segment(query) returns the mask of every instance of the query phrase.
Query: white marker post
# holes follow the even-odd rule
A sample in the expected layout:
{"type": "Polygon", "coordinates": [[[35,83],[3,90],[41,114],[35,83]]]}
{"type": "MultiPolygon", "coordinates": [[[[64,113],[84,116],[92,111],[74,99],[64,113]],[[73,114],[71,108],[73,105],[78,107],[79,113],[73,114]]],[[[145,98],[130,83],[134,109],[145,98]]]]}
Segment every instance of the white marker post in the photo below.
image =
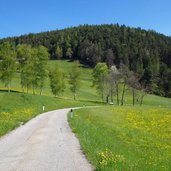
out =
{"type": "Polygon", "coordinates": [[[43,106],[43,112],[45,110],[45,106],[43,106]]]}
{"type": "Polygon", "coordinates": [[[72,118],[73,114],[73,110],[71,108],[70,114],[70,118],[72,118]]]}

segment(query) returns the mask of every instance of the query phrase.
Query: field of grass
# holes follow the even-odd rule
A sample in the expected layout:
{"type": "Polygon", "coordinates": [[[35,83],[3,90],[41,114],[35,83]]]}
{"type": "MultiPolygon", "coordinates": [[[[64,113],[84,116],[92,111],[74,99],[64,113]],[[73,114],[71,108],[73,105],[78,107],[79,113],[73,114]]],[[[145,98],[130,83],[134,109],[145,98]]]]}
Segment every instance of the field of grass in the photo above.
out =
{"type": "MultiPolygon", "coordinates": [[[[84,68],[81,64],[80,66],[81,74],[81,83],[80,90],[77,95],[77,100],[81,100],[101,101],[101,98],[97,93],[96,89],[92,87],[92,69],[88,68],[84,68]]],[[[65,72],[66,76],[66,77],[70,74],[69,73],[71,70],[73,63],[67,60],[52,60],[48,61],[48,69],[52,69],[56,67],[54,66],[58,66],[61,70],[65,72]]],[[[144,103],[145,105],[149,105],[156,106],[156,105],[165,106],[165,103],[169,103],[168,102],[167,98],[162,98],[158,96],[151,95],[147,95],[144,99],[144,103]]],[[[11,86],[12,90],[21,92],[22,91],[20,83],[20,77],[19,73],[16,73],[12,81],[11,86]]],[[[64,93],[59,97],[66,99],[73,99],[73,95],[70,90],[69,88],[68,79],[66,78],[66,88],[64,93]]],[[[52,97],[53,95],[50,88],[49,83],[49,79],[47,79],[45,83],[45,86],[42,93],[46,96],[50,96],[52,97]]],[[[125,105],[129,105],[132,104],[132,99],[130,91],[126,91],[125,96],[125,105]]],[[[0,82],[0,90],[4,90],[5,89],[4,85],[0,82]]],[[[122,86],[120,86],[120,95],[121,97],[122,86]]],[[[29,93],[33,94],[32,93],[32,90],[30,88],[29,93]]],[[[36,93],[39,94],[39,93],[38,89],[36,93]]],[[[116,96],[115,98],[115,104],[116,102],[116,96]]]]}
{"type": "MultiPolygon", "coordinates": [[[[77,95],[77,99],[80,100],[92,100],[99,101],[101,100],[99,96],[97,94],[95,88],[93,88],[91,87],[92,83],[92,69],[82,67],[82,65],[80,65],[81,75],[81,85],[80,90],[77,95]]],[[[65,73],[66,77],[66,87],[65,92],[60,97],[73,99],[73,95],[70,90],[69,87],[68,80],[67,78],[72,67],[73,63],[66,60],[49,60],[48,63],[48,68],[49,70],[55,68],[55,66],[57,66],[65,73]]],[[[19,73],[16,73],[12,81],[11,86],[12,90],[19,91],[21,92],[22,91],[20,83],[20,77],[19,73]]],[[[49,84],[49,79],[47,79],[45,83],[45,86],[42,93],[47,96],[53,96],[49,84]]],[[[0,89],[4,89],[4,85],[0,82],[0,89]]],[[[32,91],[30,88],[29,93],[32,93],[32,91]]],[[[37,89],[36,93],[39,94],[39,92],[37,89]]]]}
{"type": "Polygon", "coordinates": [[[26,122],[37,115],[43,112],[42,110],[42,106],[45,106],[45,112],[48,111],[62,108],[79,106],[88,105],[98,105],[94,102],[88,101],[77,101],[57,98],[53,97],[43,96],[33,95],[29,94],[15,93],[0,92],[0,136],[1,136],[15,128],[21,124],[26,122]]]}
{"type": "Polygon", "coordinates": [[[90,162],[95,166],[96,170],[111,171],[115,170],[120,171],[131,171],[163,171],[165,170],[170,171],[171,169],[171,107],[167,105],[167,104],[171,104],[171,100],[168,100],[164,108],[155,106],[153,107],[148,105],[140,107],[129,107],[131,106],[119,107],[116,106],[112,107],[102,107],[90,109],[82,109],[74,111],[74,117],[69,119],[70,124],[72,128],[73,132],[75,132],[79,139],[83,150],[90,162]]]}

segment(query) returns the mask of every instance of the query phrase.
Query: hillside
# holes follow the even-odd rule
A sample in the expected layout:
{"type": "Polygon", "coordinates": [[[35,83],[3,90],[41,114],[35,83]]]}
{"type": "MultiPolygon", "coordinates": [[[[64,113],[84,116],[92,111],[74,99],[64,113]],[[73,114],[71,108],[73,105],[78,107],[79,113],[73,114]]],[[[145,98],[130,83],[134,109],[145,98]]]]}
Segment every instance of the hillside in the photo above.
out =
{"type": "MultiPolygon", "coordinates": [[[[97,91],[93,86],[92,88],[92,71],[94,71],[90,68],[85,68],[84,65],[80,65],[81,76],[80,80],[81,82],[80,89],[78,92],[77,96],[77,100],[87,101],[102,102],[101,97],[97,91]]],[[[65,80],[66,85],[66,89],[65,90],[59,97],[65,99],[73,99],[73,94],[70,90],[70,86],[68,80],[68,75],[71,71],[71,70],[73,63],[68,60],[49,60],[48,63],[48,68],[51,69],[55,68],[57,65],[60,69],[64,70],[63,71],[66,75],[67,76],[65,80]]],[[[170,103],[170,99],[149,94],[144,97],[144,103],[145,105],[156,106],[160,106],[158,105],[165,107],[165,106],[169,106],[170,103]]],[[[18,92],[22,92],[20,73],[16,72],[13,79],[12,78],[11,87],[12,91],[18,92]]],[[[53,96],[49,83],[49,79],[47,78],[45,82],[45,85],[42,92],[42,95],[54,97],[53,96]]],[[[132,96],[131,89],[128,89],[125,93],[125,105],[132,105],[132,96]]],[[[1,81],[0,84],[0,89],[2,92],[7,89],[1,81]]],[[[121,84],[119,95],[121,99],[121,97],[122,85],[121,84]]],[[[32,89],[30,86],[29,93],[29,94],[33,94],[32,89]]],[[[39,95],[39,89],[37,89],[35,94],[39,95]]],[[[116,94],[114,97],[114,104],[116,104],[116,94]]],[[[138,97],[138,93],[137,91],[137,95],[138,97]]]]}
{"type": "MultiPolygon", "coordinates": [[[[80,91],[78,91],[77,100],[86,100],[101,101],[101,99],[97,94],[95,88],[92,88],[92,69],[86,68],[80,66],[81,76],[81,84],[80,91]]],[[[65,74],[67,78],[70,71],[71,73],[71,69],[73,64],[74,63],[67,60],[49,60],[48,63],[48,69],[50,70],[56,67],[56,66],[60,68],[65,74]]],[[[21,73],[17,72],[14,74],[14,78],[12,79],[11,86],[12,90],[20,92],[22,92],[21,83],[20,74],[21,73]]],[[[66,87],[66,88],[64,92],[60,96],[63,98],[69,99],[73,99],[73,95],[70,90],[68,80],[68,78],[65,79],[66,87]]],[[[47,76],[45,83],[45,85],[43,89],[42,94],[48,96],[53,96],[49,83],[49,79],[47,76]]],[[[3,83],[1,81],[0,83],[0,89],[4,90],[5,88],[3,83]]],[[[29,93],[32,94],[32,89],[30,86],[29,93]]],[[[37,89],[36,94],[39,94],[39,90],[38,91],[37,89]]]]}
{"type": "Polygon", "coordinates": [[[135,28],[127,27],[124,25],[117,25],[87,25],[59,30],[34,34],[22,35],[24,36],[1,39],[0,42],[9,41],[15,45],[22,44],[30,44],[33,46],[43,45],[47,47],[50,53],[51,59],[61,58],[78,59],[83,63],[92,67],[93,67],[99,62],[106,62],[110,66],[114,64],[118,66],[123,63],[129,67],[129,69],[135,72],[139,75],[141,81],[150,87],[150,91],[158,95],[163,96],[171,97],[171,38],[155,32],[156,31],[147,31],[140,28],[135,28]]]}

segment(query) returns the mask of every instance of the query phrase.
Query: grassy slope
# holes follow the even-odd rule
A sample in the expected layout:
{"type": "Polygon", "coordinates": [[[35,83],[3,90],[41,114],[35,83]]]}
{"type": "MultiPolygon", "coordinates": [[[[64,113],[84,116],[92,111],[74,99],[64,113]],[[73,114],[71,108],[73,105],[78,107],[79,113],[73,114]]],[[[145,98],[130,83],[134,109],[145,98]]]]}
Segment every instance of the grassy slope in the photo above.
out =
{"type": "MultiPolygon", "coordinates": [[[[165,170],[171,170],[171,166],[170,162],[171,158],[171,131],[170,127],[171,123],[171,107],[166,105],[165,108],[145,106],[141,107],[131,107],[127,106],[123,107],[110,107],[91,109],[81,109],[74,112],[74,116],[72,120],[69,118],[70,125],[79,138],[83,149],[88,158],[93,164],[97,170],[105,170],[109,171],[118,170],[137,170],[141,171],[158,170],[158,171],[165,170]]],[[[171,103],[171,99],[169,102],[171,103]]]]}
{"type": "Polygon", "coordinates": [[[6,93],[0,92],[0,136],[1,136],[18,126],[19,126],[21,122],[25,122],[36,116],[38,114],[43,112],[42,109],[43,104],[45,107],[45,111],[47,111],[68,107],[83,106],[84,104],[89,105],[97,105],[97,103],[89,101],[80,101],[68,100],[45,96],[40,96],[28,94],[16,93],[6,93]]]}
{"type": "MultiPolygon", "coordinates": [[[[102,100],[97,96],[96,91],[94,88],[91,88],[92,82],[91,83],[92,75],[92,71],[93,70],[81,67],[80,66],[81,74],[81,85],[79,93],[78,91],[77,99],[84,100],[93,100],[97,101],[102,100]]],[[[68,74],[71,70],[71,68],[73,63],[65,60],[59,61],[61,60],[56,61],[56,60],[53,61],[49,61],[48,64],[48,68],[50,69],[55,67],[56,66],[57,66],[62,69],[61,70],[65,72],[66,76],[68,76],[68,74]]],[[[13,80],[12,81],[11,86],[13,90],[18,91],[23,91],[21,90],[20,81],[20,77],[18,73],[16,73],[13,80]]],[[[67,98],[73,98],[73,94],[71,92],[69,88],[68,79],[66,79],[66,89],[62,97],[67,98]]],[[[49,96],[53,96],[51,92],[51,90],[49,86],[49,81],[47,78],[43,92],[43,95],[49,96]]],[[[4,85],[0,82],[0,89],[4,89],[4,85]]],[[[32,93],[32,90],[30,90],[29,93],[32,93]]],[[[37,91],[37,95],[39,92],[40,91],[37,91]]]]}
{"type": "MultiPolygon", "coordinates": [[[[26,94],[24,95],[21,93],[10,93],[4,92],[5,89],[3,84],[0,82],[0,95],[0,136],[11,130],[16,127],[21,123],[19,122],[25,122],[27,121],[36,115],[42,112],[42,105],[45,105],[45,108],[47,111],[50,110],[67,107],[78,106],[82,106],[83,104],[88,105],[93,105],[94,103],[95,102],[87,101],[83,101],[89,99],[96,100],[94,101],[98,100],[98,96],[96,94],[94,89],[88,89],[91,85],[91,70],[80,67],[80,68],[82,72],[82,79],[81,81],[83,86],[82,86],[77,99],[81,99],[81,101],[74,101],[72,100],[73,96],[69,90],[68,80],[66,81],[67,85],[67,88],[61,99],[53,98],[49,85],[49,80],[47,79],[43,93],[43,95],[47,95],[45,96],[34,96],[30,94],[26,94]],[[71,100],[65,100],[65,98],[69,99],[71,100]]],[[[57,64],[66,74],[67,76],[70,71],[72,66],[72,62],[62,61],[49,61],[48,64],[48,68],[54,68],[57,64]]],[[[14,78],[12,81],[11,86],[13,91],[21,92],[20,80],[20,76],[19,73],[15,73],[14,78]]],[[[32,90],[30,90],[29,93],[32,93],[32,90]]],[[[37,94],[39,93],[37,90],[37,94]]]]}
{"type": "MultiPolygon", "coordinates": [[[[91,87],[92,83],[92,69],[88,69],[86,68],[80,67],[81,73],[81,85],[79,93],[78,91],[77,99],[80,100],[84,100],[101,101],[100,97],[97,94],[95,88],[93,88],[91,87]]],[[[48,68],[50,69],[55,67],[56,65],[63,70],[66,74],[67,77],[69,75],[67,74],[71,71],[72,63],[65,60],[59,60],[57,61],[49,61],[48,64],[48,68]]],[[[165,106],[163,105],[168,104],[171,102],[166,98],[162,98],[157,96],[149,95],[145,97],[145,99],[144,104],[149,105],[156,105],[165,106]]],[[[21,89],[20,82],[20,78],[19,73],[17,73],[14,75],[14,79],[12,81],[11,86],[13,90],[18,91],[22,91],[21,89]]],[[[43,95],[49,96],[53,96],[51,92],[51,90],[49,86],[49,81],[47,78],[45,85],[45,87],[43,91],[43,95]]],[[[68,80],[66,80],[67,87],[64,93],[61,97],[73,99],[73,96],[69,89],[68,80]]],[[[127,104],[131,104],[132,96],[131,98],[130,93],[131,92],[127,91],[125,97],[126,95],[125,102],[127,104]]],[[[0,81],[0,90],[4,90],[4,86],[0,81]]],[[[32,89],[28,92],[32,93],[32,89]]],[[[37,94],[39,93],[37,90],[37,94]]]]}
{"type": "MultiPolygon", "coordinates": [[[[77,99],[80,100],[86,100],[101,101],[101,99],[97,94],[95,88],[92,88],[92,69],[88,69],[86,68],[80,67],[81,73],[81,85],[79,93],[78,91],[77,99]]],[[[166,98],[164,98],[152,95],[147,95],[149,96],[145,96],[144,100],[144,104],[149,105],[158,105],[165,106],[163,105],[168,104],[171,102],[166,98]]],[[[67,77],[69,75],[67,74],[71,71],[72,63],[65,60],[60,60],[56,61],[49,61],[48,64],[48,68],[54,68],[56,65],[63,70],[66,74],[67,77]]],[[[21,90],[20,81],[20,77],[18,73],[16,73],[12,81],[11,86],[13,90],[18,91],[23,91],[21,90]]],[[[69,98],[71,99],[74,97],[73,96],[69,88],[68,80],[66,80],[66,87],[67,87],[64,93],[61,97],[65,98],[69,98]]],[[[49,86],[49,81],[47,78],[43,92],[43,95],[49,96],[53,96],[51,92],[51,90],[49,86]]],[[[125,98],[125,104],[130,104],[132,103],[132,99],[131,95],[129,91],[126,91],[125,98]]],[[[0,82],[0,89],[4,89],[4,85],[0,82]]],[[[32,89],[28,92],[32,93],[32,89]]],[[[122,87],[120,87],[121,89],[122,91],[122,87]]],[[[38,90],[37,93],[39,93],[38,90]]]]}
{"type": "MultiPolygon", "coordinates": [[[[45,105],[46,112],[47,111],[66,107],[83,106],[83,104],[88,105],[95,105],[95,101],[99,99],[96,93],[95,89],[89,88],[91,85],[91,70],[80,67],[82,75],[81,83],[82,85],[80,92],[79,92],[77,97],[78,101],[73,101],[73,96],[69,89],[68,80],[66,80],[67,88],[63,95],[62,94],[61,99],[53,98],[50,87],[49,86],[49,81],[47,78],[45,85],[45,87],[43,93],[44,96],[34,96],[30,94],[26,94],[18,93],[22,91],[21,89],[20,82],[20,77],[19,73],[15,73],[14,77],[12,81],[11,86],[13,91],[16,91],[16,93],[10,93],[4,92],[5,89],[3,84],[0,81],[0,136],[3,135],[19,125],[21,122],[25,122],[27,121],[38,114],[42,112],[42,106],[45,105]],[[89,101],[94,99],[94,102],[89,101]]],[[[72,66],[72,62],[64,61],[49,61],[48,63],[48,67],[49,69],[53,68],[57,65],[59,67],[65,72],[67,76],[70,71],[72,66]]],[[[29,93],[32,93],[32,90],[30,90],[29,93]]],[[[37,94],[39,93],[37,90],[37,94]]]]}

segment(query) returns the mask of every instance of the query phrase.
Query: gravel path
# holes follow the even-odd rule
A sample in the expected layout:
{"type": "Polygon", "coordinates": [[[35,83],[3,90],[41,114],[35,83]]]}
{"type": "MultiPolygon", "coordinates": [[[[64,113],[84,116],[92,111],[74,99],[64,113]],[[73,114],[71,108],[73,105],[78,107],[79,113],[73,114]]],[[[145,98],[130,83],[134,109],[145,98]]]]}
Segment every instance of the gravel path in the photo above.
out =
{"type": "Polygon", "coordinates": [[[30,121],[24,125],[13,131],[0,139],[0,170],[3,171],[92,171],[92,166],[88,162],[80,149],[80,145],[79,142],[73,133],[72,133],[67,121],[67,114],[70,109],[63,109],[45,113],[38,116],[30,121]]]}

